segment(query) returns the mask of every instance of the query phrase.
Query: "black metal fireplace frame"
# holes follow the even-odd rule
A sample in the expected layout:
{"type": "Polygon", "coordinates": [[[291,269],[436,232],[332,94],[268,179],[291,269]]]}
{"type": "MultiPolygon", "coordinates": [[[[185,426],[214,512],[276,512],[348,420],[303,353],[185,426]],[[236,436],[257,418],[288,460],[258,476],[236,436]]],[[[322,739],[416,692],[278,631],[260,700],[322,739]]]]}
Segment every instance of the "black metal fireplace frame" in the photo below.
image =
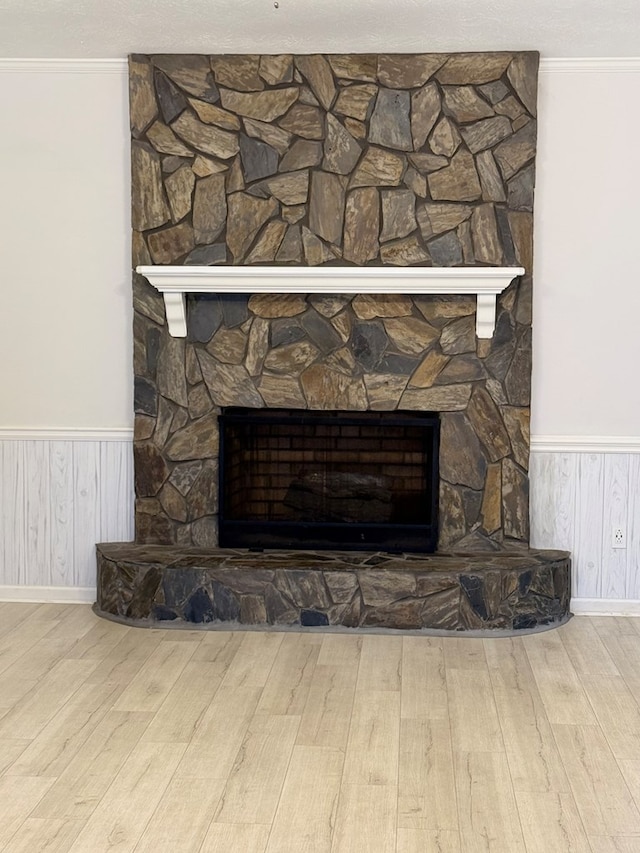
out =
{"type": "Polygon", "coordinates": [[[436,552],[438,536],[439,450],[440,419],[438,413],[414,411],[381,412],[377,411],[356,412],[311,410],[257,409],[230,407],[222,410],[219,416],[220,438],[219,465],[219,543],[221,547],[236,547],[254,549],[276,548],[326,550],[379,550],[387,552],[436,552]],[[308,425],[336,425],[339,421],[341,426],[372,424],[376,419],[388,426],[419,426],[423,428],[424,454],[429,498],[425,500],[425,523],[347,523],[295,521],[268,521],[238,520],[229,517],[226,472],[228,452],[226,426],[235,423],[247,423],[253,416],[262,423],[308,425]]]}

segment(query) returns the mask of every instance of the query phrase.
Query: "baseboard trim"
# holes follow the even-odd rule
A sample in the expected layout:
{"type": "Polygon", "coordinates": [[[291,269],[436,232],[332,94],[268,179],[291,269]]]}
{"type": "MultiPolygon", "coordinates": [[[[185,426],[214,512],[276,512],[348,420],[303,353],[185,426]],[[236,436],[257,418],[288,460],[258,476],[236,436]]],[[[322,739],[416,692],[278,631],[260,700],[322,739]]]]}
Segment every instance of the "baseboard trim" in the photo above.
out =
{"type": "Polygon", "coordinates": [[[0,585],[0,602],[47,603],[69,604],[76,603],[94,603],[96,598],[96,590],[92,587],[37,586],[18,586],[0,585]]]}
{"type": "Polygon", "coordinates": [[[579,598],[572,598],[571,603],[571,610],[575,615],[624,616],[635,616],[640,617],[640,600],[634,599],[601,599],[579,598]]]}

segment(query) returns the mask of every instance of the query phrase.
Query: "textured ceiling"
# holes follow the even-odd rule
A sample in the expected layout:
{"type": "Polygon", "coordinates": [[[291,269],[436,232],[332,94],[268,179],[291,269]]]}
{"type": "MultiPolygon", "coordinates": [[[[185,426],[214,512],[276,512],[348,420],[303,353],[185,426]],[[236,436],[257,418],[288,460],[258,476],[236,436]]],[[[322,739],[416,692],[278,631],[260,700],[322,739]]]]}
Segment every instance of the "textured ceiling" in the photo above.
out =
{"type": "Polygon", "coordinates": [[[536,49],[545,57],[609,57],[640,56],[640,0],[439,0],[270,0],[146,0],[0,0],[0,57],[121,58],[132,52],[220,53],[229,52],[415,52],[509,50],[536,49]]]}

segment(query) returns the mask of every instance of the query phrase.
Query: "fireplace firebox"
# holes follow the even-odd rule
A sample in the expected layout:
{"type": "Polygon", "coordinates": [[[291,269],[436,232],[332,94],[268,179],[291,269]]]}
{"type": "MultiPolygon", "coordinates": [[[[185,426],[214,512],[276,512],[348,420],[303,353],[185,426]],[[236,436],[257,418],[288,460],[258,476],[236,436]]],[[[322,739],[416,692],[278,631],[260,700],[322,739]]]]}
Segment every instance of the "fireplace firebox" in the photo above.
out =
{"type": "Polygon", "coordinates": [[[437,539],[439,417],[436,413],[315,411],[227,408],[219,415],[221,444],[220,459],[220,545],[226,547],[372,550],[434,552],[437,539]]]}

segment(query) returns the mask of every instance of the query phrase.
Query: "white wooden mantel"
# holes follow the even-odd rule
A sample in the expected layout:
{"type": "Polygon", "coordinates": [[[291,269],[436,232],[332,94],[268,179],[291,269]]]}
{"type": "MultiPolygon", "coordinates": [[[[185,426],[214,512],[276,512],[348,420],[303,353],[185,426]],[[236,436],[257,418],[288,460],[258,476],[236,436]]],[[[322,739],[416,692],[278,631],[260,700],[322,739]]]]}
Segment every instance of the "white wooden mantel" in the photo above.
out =
{"type": "Polygon", "coordinates": [[[195,266],[138,266],[135,271],[144,276],[163,295],[169,331],[173,337],[186,337],[187,327],[185,294],[218,293],[252,294],[257,293],[285,294],[290,293],[319,294],[444,294],[453,295],[474,294],[477,300],[476,331],[478,338],[491,339],[495,328],[496,298],[514,278],[525,274],[521,267],[305,267],[195,266]]]}

